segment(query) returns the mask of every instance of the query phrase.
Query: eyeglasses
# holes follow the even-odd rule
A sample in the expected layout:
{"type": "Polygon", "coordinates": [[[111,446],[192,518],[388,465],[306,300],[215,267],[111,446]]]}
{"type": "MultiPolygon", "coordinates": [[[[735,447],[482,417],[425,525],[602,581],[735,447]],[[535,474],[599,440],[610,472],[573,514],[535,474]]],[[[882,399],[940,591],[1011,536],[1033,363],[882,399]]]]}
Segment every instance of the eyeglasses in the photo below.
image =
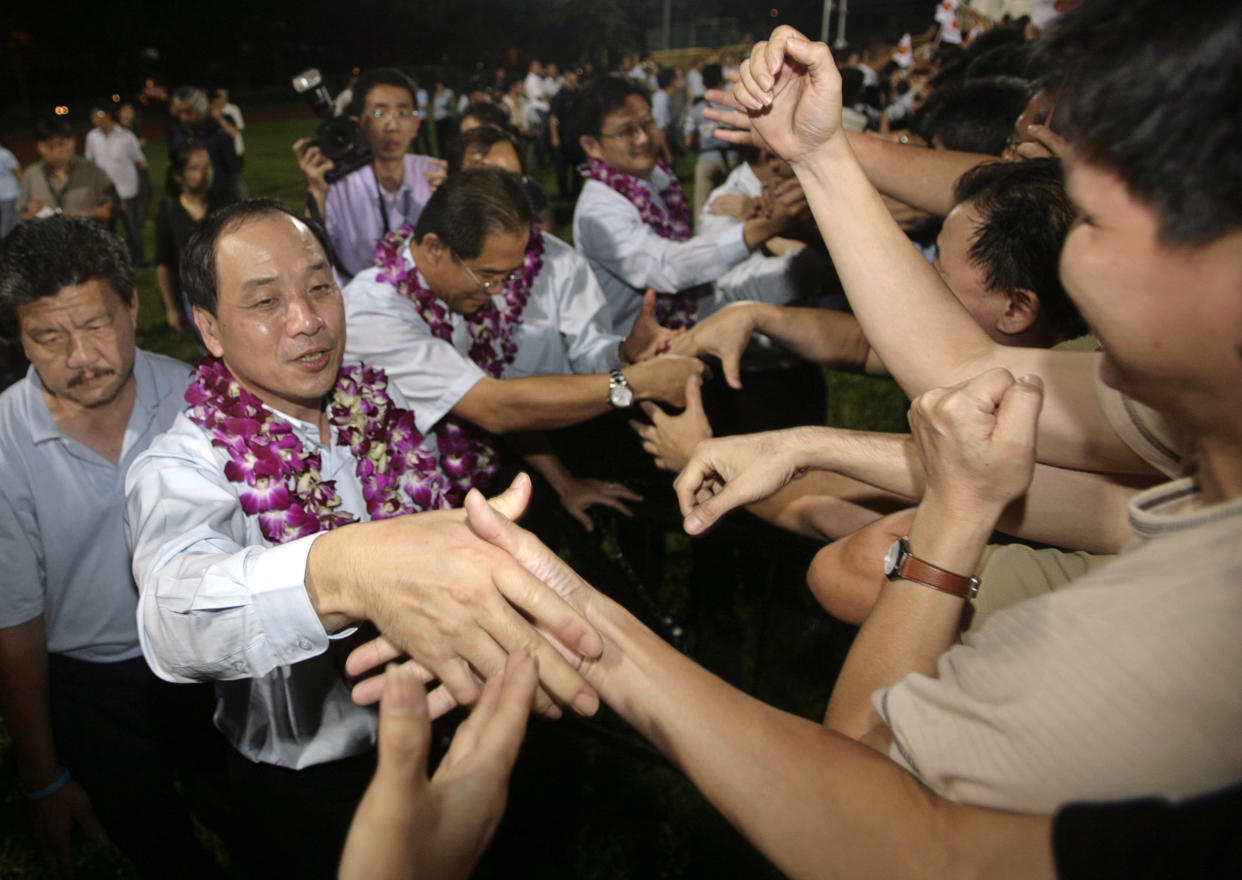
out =
{"type": "Polygon", "coordinates": [[[601,133],[600,137],[609,138],[617,138],[630,141],[636,140],[641,132],[649,135],[656,126],[655,118],[651,115],[627,124],[612,133],[601,133]]]}
{"type": "Polygon", "coordinates": [[[494,288],[501,288],[506,284],[516,279],[522,269],[516,269],[510,272],[501,278],[487,281],[481,280],[475,272],[462,260],[454,253],[454,258],[465,270],[473,282],[481,288],[486,293],[492,294],[494,288]]]}
{"type": "Polygon", "coordinates": [[[377,108],[370,113],[371,117],[377,120],[384,120],[394,117],[399,120],[404,121],[410,120],[416,116],[416,111],[410,108],[389,109],[377,108]]]}

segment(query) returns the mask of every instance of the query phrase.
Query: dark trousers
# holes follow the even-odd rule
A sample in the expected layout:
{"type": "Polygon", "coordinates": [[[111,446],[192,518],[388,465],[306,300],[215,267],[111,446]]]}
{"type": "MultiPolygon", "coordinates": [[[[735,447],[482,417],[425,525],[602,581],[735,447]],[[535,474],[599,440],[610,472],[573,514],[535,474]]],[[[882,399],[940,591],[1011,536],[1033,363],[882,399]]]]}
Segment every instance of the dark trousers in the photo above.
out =
{"type": "Polygon", "coordinates": [[[290,877],[300,880],[335,879],[344,843],[355,810],[376,769],[375,752],[296,770],[251,761],[230,748],[228,766],[231,790],[235,792],[236,828],[232,839],[234,856],[242,876],[257,878],[290,877]]]}
{"type": "Polygon", "coordinates": [[[114,663],[90,663],[52,654],[49,658],[49,690],[51,717],[58,756],[89,796],[95,813],[110,837],[134,863],[143,878],[192,878],[224,876],[216,863],[195,839],[187,801],[201,806],[200,818],[209,826],[223,813],[223,760],[226,744],[210,722],[214,698],[210,685],[175,685],[159,680],[140,658],[114,663]],[[179,764],[192,769],[182,774],[184,796],[175,787],[179,764]]]}

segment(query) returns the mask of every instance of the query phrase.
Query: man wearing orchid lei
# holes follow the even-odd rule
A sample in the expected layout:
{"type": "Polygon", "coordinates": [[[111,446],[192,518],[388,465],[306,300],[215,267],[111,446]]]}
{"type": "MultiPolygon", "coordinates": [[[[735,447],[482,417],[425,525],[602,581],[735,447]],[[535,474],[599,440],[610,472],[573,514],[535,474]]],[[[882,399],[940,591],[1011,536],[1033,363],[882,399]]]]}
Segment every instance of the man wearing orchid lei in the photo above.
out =
{"type": "MultiPolygon", "coordinates": [[[[205,221],[183,255],[182,280],[209,355],[201,362],[185,395],[189,406],[134,464],[127,478],[126,520],[139,592],[139,631],[146,660],[161,677],[174,681],[217,680],[217,725],[234,747],[229,774],[246,794],[239,825],[254,832],[246,859],[276,868],[280,876],[325,875],[335,863],[352,812],[374,769],[375,715],[353,704],[340,662],[353,625],[368,620],[443,686],[432,694],[432,714],[479,697],[482,681],[502,672],[509,652],[527,650],[538,660],[541,682],[535,708],[556,716],[564,704],[591,715],[598,698],[541,632],[558,640],[567,657],[591,656],[600,649],[598,635],[551,591],[470,532],[460,511],[444,510],[462,489],[463,470],[448,471],[446,452],[424,435],[383,372],[368,365],[343,366],[346,322],[325,233],[272,200],[234,204],[205,221]]],[[[526,506],[528,481],[496,501],[506,510],[526,506]]]]}
{"type": "Polygon", "coordinates": [[[69,876],[74,863],[74,837],[97,841],[107,836],[130,856],[142,877],[212,877],[213,858],[195,841],[190,815],[177,791],[174,767],[162,757],[170,739],[218,739],[209,722],[210,696],[159,682],[143,662],[135,620],[136,597],[121,519],[124,472],[140,451],[174,420],[187,382],[186,364],[135,348],[138,295],[127,249],[118,238],[90,219],[59,215],[23,223],[9,235],[0,254],[0,320],[6,337],[19,339],[31,366],[25,377],[0,395],[0,715],[12,740],[18,786],[29,802],[31,829],[50,876],[69,876]],[[185,712],[195,697],[205,698],[199,714],[185,712]]]}
{"type": "MultiPolygon", "coordinates": [[[[539,431],[573,425],[645,399],[683,406],[687,379],[706,370],[700,359],[654,355],[675,335],[656,324],[653,293],[625,339],[605,330],[603,298],[586,262],[561,241],[532,227],[531,209],[520,176],[505,170],[475,167],[451,174],[427,203],[411,236],[388,236],[377,249],[377,266],[359,275],[344,291],[349,334],[346,358],[380,365],[413,408],[417,430],[436,437],[442,454],[467,463],[495,461],[487,434],[539,431]]],[[[555,454],[542,450],[526,457],[560,495],[563,503],[588,529],[587,503],[621,506],[621,499],[638,497],[617,483],[575,479],[555,454]]]]}
{"type": "Polygon", "coordinates": [[[646,91],[630,77],[603,77],[584,87],[574,106],[574,129],[588,161],[579,170],[587,179],[575,208],[573,231],[575,247],[586,256],[608,300],[613,332],[624,333],[639,313],[648,287],[660,293],[655,316],[664,327],[690,327],[701,309],[711,304],[712,282],[773,237],[785,230],[806,205],[798,187],[792,187],[774,200],[770,216],[760,216],[715,234],[691,237],[691,208],[670,166],[659,158],[658,132],[646,91]]]}

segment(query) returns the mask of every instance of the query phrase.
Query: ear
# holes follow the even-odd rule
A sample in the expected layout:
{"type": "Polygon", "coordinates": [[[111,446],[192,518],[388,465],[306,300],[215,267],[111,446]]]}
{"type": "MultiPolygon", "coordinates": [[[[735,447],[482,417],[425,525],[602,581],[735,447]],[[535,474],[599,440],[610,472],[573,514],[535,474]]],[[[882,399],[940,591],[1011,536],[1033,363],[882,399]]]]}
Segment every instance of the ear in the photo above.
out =
{"type": "Polygon", "coordinates": [[[1033,328],[1040,316],[1040,304],[1038,295],[1027,289],[1018,289],[1006,293],[1008,305],[997,321],[997,329],[1006,335],[1015,336],[1026,332],[1033,328]]]}
{"type": "Polygon", "coordinates": [[[579,137],[579,145],[587,156],[602,161],[604,160],[602,146],[596,137],[584,134],[579,137]]]}
{"type": "Polygon", "coordinates": [[[140,296],[136,286],[132,289],[130,302],[125,305],[130,315],[133,326],[136,330],[140,305],[140,296]]]}
{"type": "Polygon", "coordinates": [[[420,249],[431,258],[434,265],[439,265],[447,258],[451,258],[451,251],[444,241],[435,232],[427,232],[419,244],[420,249]]]}
{"type": "Polygon", "coordinates": [[[192,308],[194,322],[197,328],[205,346],[212,355],[218,358],[223,358],[223,347],[218,327],[217,318],[195,304],[192,308]]]}

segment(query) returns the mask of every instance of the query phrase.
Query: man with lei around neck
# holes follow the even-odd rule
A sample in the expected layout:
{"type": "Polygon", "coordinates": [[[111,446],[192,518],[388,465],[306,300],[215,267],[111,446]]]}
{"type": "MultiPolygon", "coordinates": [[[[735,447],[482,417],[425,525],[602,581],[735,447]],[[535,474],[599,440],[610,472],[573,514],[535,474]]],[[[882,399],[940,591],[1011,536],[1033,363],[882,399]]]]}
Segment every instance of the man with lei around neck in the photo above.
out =
{"type": "Polygon", "coordinates": [[[195,842],[189,814],[175,787],[173,765],[161,754],[170,744],[195,749],[198,766],[209,766],[208,743],[219,740],[209,723],[211,694],[159,682],[142,661],[135,618],[136,596],[121,519],[125,470],[142,449],[173,422],[189,377],[186,364],[135,348],[138,296],[128,255],[121,241],[94,221],[60,215],[25,222],[7,238],[0,260],[0,323],[19,339],[31,365],[26,377],[0,395],[0,708],[13,743],[19,786],[30,803],[32,829],[51,876],[69,876],[73,867],[72,835],[77,831],[94,840],[106,834],[132,858],[142,877],[215,876],[214,860],[195,842]]]}
{"type": "Polygon", "coordinates": [[[628,77],[604,77],[583,88],[574,106],[574,128],[588,161],[580,170],[587,178],[575,208],[573,232],[576,249],[587,258],[608,300],[613,332],[624,333],[640,311],[645,289],[652,288],[661,294],[655,315],[662,325],[677,328],[691,326],[703,305],[710,304],[711,283],[771,238],[783,232],[805,205],[798,186],[791,186],[774,199],[771,215],[753,218],[738,226],[710,235],[691,236],[691,208],[671,168],[659,158],[657,131],[646,90],[628,77]]]}
{"type": "MultiPolygon", "coordinates": [[[[673,337],[653,321],[654,293],[625,340],[601,327],[602,297],[586,263],[561,241],[532,227],[532,212],[519,175],[497,168],[476,166],[450,175],[428,202],[410,238],[390,237],[377,250],[377,266],[359,275],[344,291],[350,335],[345,359],[371,362],[383,367],[412,406],[419,431],[434,432],[441,448],[470,463],[494,458],[483,431],[493,434],[554,429],[573,425],[646,399],[683,406],[687,379],[706,371],[699,359],[652,355],[673,337]]],[[[588,484],[587,497],[599,504],[633,496],[617,484],[573,480],[555,455],[540,451],[535,462],[580,521],[587,519],[559,487],[564,480],[588,484]]]]}
{"type": "MultiPolygon", "coordinates": [[[[366,365],[342,367],[345,344],[344,307],[333,278],[326,234],[274,201],[261,200],[237,204],[208,218],[189,243],[182,264],[183,283],[209,356],[201,363],[185,396],[190,406],[132,467],[127,480],[126,518],[139,590],[139,633],[147,660],[160,677],[175,681],[217,680],[217,725],[236,749],[230,756],[230,781],[247,795],[238,822],[249,835],[241,859],[299,875],[330,876],[354,807],[374,768],[375,716],[353,704],[339,662],[352,625],[367,619],[444,685],[430,698],[433,715],[479,697],[480,681],[502,673],[508,652],[527,650],[539,660],[543,687],[535,706],[559,716],[558,703],[590,715],[599,700],[535,627],[588,656],[598,648],[598,636],[553,593],[470,533],[461,514],[445,510],[405,516],[448,506],[466,484],[440,472],[445,454],[419,432],[403,398],[380,371],[366,365]]],[[[496,501],[507,509],[526,504],[521,487],[496,501]]]]}

